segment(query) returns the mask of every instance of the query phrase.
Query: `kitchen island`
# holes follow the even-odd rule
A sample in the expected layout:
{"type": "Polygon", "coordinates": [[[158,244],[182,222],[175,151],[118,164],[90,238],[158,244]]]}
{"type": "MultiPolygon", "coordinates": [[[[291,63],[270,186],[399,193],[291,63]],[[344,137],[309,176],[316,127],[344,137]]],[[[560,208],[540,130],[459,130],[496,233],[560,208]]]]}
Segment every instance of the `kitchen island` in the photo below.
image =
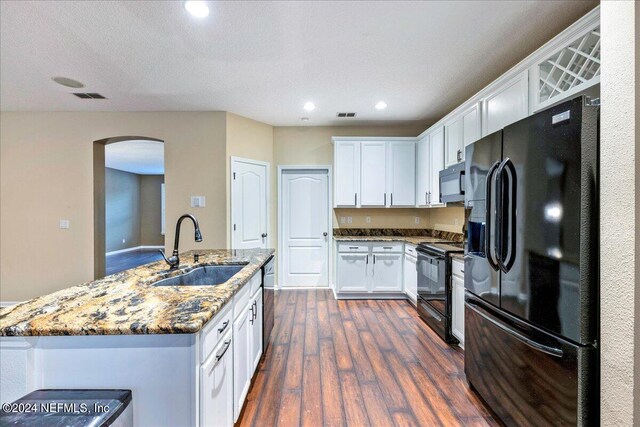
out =
{"type": "Polygon", "coordinates": [[[66,289],[0,310],[1,392],[3,404],[38,388],[99,388],[130,389],[133,393],[134,422],[136,426],[186,426],[214,424],[212,417],[221,425],[232,425],[242,406],[255,369],[262,353],[262,269],[275,252],[270,249],[247,250],[202,250],[186,252],[180,255],[182,261],[178,268],[169,270],[163,261],[147,265],[66,289]],[[185,274],[201,266],[238,265],[242,268],[226,282],[214,286],[153,286],[159,280],[185,274]]]}

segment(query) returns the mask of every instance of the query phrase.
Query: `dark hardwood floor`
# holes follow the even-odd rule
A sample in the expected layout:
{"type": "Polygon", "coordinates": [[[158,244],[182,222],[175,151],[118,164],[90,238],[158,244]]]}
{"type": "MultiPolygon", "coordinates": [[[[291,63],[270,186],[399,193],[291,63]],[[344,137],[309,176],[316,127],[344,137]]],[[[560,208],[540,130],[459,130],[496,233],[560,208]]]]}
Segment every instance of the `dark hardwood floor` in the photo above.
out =
{"type": "Polygon", "coordinates": [[[133,251],[115,254],[106,256],[106,266],[105,264],[106,275],[110,275],[146,264],[158,261],[163,258],[157,249],[139,249],[133,251]]]}
{"type": "Polygon", "coordinates": [[[489,426],[498,425],[489,412],[469,388],[464,375],[462,351],[448,346],[418,318],[414,308],[407,301],[393,300],[336,301],[329,290],[285,290],[276,295],[275,324],[269,347],[260,364],[237,426],[458,426],[489,426]]]}

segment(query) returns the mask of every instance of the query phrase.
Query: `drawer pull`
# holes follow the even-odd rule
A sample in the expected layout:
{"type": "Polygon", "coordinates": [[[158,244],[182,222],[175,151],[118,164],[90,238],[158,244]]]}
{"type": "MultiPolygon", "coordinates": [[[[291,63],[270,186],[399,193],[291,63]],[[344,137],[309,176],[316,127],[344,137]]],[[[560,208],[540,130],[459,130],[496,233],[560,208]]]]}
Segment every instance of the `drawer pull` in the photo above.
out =
{"type": "Polygon", "coordinates": [[[355,246],[356,247],[352,246],[349,246],[349,249],[359,249],[359,247],[355,246]]]}
{"type": "Polygon", "coordinates": [[[222,358],[229,348],[232,341],[231,337],[230,339],[224,342],[224,346],[225,346],[220,353],[216,354],[215,359],[216,357],[216,361],[218,361],[222,358]]]}
{"type": "Polygon", "coordinates": [[[221,328],[218,328],[218,333],[222,333],[228,326],[230,322],[228,319],[227,321],[223,323],[221,328]]]}
{"type": "Polygon", "coordinates": [[[383,249],[393,249],[393,247],[389,246],[384,246],[383,249]]]}

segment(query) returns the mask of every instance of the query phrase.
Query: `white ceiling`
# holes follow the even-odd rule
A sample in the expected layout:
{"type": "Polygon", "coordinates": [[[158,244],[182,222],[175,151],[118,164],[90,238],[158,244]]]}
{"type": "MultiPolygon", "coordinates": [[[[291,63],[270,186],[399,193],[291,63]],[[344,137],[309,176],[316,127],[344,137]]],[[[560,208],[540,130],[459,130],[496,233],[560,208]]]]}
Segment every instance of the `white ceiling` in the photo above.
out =
{"type": "Polygon", "coordinates": [[[145,140],[129,140],[121,142],[112,143],[105,146],[105,166],[111,168],[142,175],[160,175],[164,174],[164,144],[160,142],[145,140]]]}
{"type": "Polygon", "coordinates": [[[433,123],[595,6],[598,1],[499,1],[401,2],[364,1],[344,2],[208,2],[212,13],[206,19],[196,19],[186,12],[181,1],[112,1],[108,2],[42,1],[2,1],[0,7],[0,109],[5,110],[50,111],[165,111],[216,110],[229,111],[274,125],[318,125],[417,120],[433,123]],[[99,92],[109,100],[82,100],[69,94],[74,91],[51,82],[53,76],[71,77],[86,84],[86,92],[99,92]],[[358,112],[357,119],[336,119],[335,112],[358,112]],[[308,113],[301,108],[306,101],[316,102],[317,110],[308,113]],[[375,102],[385,100],[389,107],[383,111],[374,110],[375,102]],[[303,115],[311,119],[304,124],[299,120],[303,115]]]}

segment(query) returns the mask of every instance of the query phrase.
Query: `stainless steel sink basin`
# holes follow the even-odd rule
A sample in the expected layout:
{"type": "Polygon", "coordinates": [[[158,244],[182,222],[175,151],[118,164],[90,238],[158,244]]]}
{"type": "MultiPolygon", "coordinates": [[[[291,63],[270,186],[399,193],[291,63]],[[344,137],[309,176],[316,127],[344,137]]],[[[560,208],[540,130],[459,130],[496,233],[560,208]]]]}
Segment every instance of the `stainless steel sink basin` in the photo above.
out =
{"type": "Polygon", "coordinates": [[[187,273],[161,280],[153,283],[153,286],[214,286],[224,283],[241,270],[247,264],[232,264],[230,265],[220,265],[199,267],[187,273]]]}

